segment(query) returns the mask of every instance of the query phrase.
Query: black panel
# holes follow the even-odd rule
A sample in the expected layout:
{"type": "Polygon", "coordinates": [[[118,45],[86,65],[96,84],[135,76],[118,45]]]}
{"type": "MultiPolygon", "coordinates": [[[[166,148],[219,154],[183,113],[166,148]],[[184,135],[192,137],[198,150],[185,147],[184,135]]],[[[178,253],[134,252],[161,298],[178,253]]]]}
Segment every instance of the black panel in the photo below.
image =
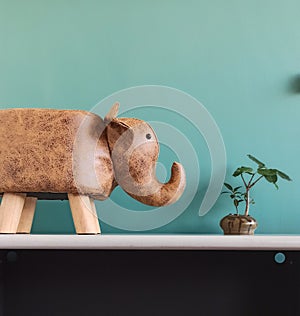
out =
{"type": "Polygon", "coordinates": [[[34,316],[59,315],[114,315],[146,316],[151,315],[212,315],[233,316],[282,315],[299,315],[299,276],[300,252],[285,252],[287,260],[282,264],[275,263],[273,251],[256,252],[252,251],[109,251],[40,251],[20,250],[15,252],[1,251],[4,292],[2,300],[5,316],[26,315],[34,316]]]}
{"type": "MultiPolygon", "coordinates": [[[[23,192],[29,197],[36,197],[40,200],[68,200],[68,198],[67,193],[59,193],[41,192],[23,192]]],[[[3,195],[3,191],[0,195],[1,196],[3,195]]]]}

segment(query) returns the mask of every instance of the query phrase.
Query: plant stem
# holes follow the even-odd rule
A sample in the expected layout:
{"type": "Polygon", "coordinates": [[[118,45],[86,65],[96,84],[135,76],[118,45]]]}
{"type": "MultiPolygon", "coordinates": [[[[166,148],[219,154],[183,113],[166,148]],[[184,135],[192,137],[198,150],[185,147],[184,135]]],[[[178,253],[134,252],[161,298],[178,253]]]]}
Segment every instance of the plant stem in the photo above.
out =
{"type": "Polygon", "coordinates": [[[247,184],[244,178],[242,173],[241,175],[242,179],[246,190],[245,201],[246,202],[245,211],[244,215],[247,216],[249,215],[250,197],[250,189],[263,177],[262,175],[252,183],[251,183],[255,175],[256,174],[252,174],[252,175],[248,183],[247,184]]]}
{"type": "Polygon", "coordinates": [[[238,206],[235,205],[237,215],[239,215],[239,213],[238,206]]]}
{"type": "Polygon", "coordinates": [[[245,187],[247,188],[247,185],[245,180],[243,176],[243,174],[241,174],[241,177],[245,187]]]}
{"type": "MultiPolygon", "coordinates": [[[[249,181],[247,186],[250,188],[251,188],[251,183],[255,175],[255,173],[253,174],[252,175],[249,181]]],[[[254,185],[254,184],[253,183],[253,185],[254,185]]]]}
{"type": "Polygon", "coordinates": [[[249,212],[250,197],[249,190],[250,189],[247,185],[246,190],[246,201],[245,201],[246,203],[245,214],[243,215],[248,216],[249,212]]]}
{"type": "Polygon", "coordinates": [[[249,192],[251,185],[250,187],[251,179],[252,181],[254,175],[253,174],[250,180],[247,184],[243,175],[242,173],[241,176],[241,177],[245,187],[246,192],[245,199],[246,204],[245,209],[244,215],[247,216],[249,212],[249,192]]]}
{"type": "Polygon", "coordinates": [[[254,186],[259,180],[263,178],[262,174],[261,176],[250,185],[250,188],[254,186]]]}

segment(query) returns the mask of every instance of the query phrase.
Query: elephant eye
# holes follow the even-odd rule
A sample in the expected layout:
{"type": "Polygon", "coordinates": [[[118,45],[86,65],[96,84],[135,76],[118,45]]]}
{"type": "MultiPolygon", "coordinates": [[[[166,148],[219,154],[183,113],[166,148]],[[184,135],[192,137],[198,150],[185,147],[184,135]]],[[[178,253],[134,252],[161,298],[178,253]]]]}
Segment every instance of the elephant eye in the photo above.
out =
{"type": "Polygon", "coordinates": [[[151,134],[147,133],[146,136],[146,137],[148,140],[151,139],[151,134]]]}

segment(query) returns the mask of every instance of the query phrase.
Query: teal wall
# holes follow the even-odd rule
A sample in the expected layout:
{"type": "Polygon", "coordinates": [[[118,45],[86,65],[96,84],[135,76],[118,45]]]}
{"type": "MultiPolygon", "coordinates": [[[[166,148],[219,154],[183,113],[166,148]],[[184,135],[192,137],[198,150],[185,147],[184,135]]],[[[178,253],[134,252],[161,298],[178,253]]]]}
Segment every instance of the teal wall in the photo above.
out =
{"type": "MultiPolygon", "coordinates": [[[[251,0],[140,1],[134,0],[120,1],[64,0],[44,1],[0,0],[0,107],[45,107],[83,109],[89,110],[98,102],[112,93],[132,86],[150,84],[170,86],[187,92],[202,102],[215,119],[222,133],[227,150],[228,168],[227,181],[236,166],[247,162],[246,154],[251,153],[288,173],[293,179],[293,183],[279,182],[280,190],[276,191],[270,184],[262,183],[253,191],[257,202],[251,213],[259,222],[258,233],[283,233],[298,234],[300,230],[300,212],[298,200],[300,173],[298,166],[300,150],[297,139],[300,135],[300,84],[296,79],[300,74],[300,2],[296,0],[251,0]]],[[[231,208],[231,202],[222,197],[205,217],[198,217],[198,210],[191,205],[186,211],[170,224],[152,231],[158,233],[221,233],[218,222],[231,208]]],[[[74,230],[67,202],[50,202],[40,201],[38,206],[33,228],[33,233],[73,233],[74,230]]],[[[120,231],[102,222],[102,231],[106,233],[120,231]]],[[[204,167],[210,168],[209,161],[204,159],[204,167]]],[[[184,129],[184,125],[177,127],[184,129]]]]}

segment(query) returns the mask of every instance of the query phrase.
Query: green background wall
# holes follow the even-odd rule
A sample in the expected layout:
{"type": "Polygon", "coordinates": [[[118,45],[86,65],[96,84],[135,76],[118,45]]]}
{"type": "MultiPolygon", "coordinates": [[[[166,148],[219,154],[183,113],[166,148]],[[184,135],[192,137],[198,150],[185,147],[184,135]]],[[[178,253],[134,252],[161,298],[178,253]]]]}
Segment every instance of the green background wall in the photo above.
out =
{"type": "MultiPolygon", "coordinates": [[[[0,0],[0,107],[43,107],[83,109],[89,110],[99,101],[112,93],[132,86],[152,84],[170,86],[187,92],[202,102],[215,119],[222,133],[226,147],[228,162],[228,181],[235,166],[248,163],[245,154],[251,153],[288,173],[293,179],[292,183],[280,182],[278,193],[270,184],[262,183],[254,190],[256,204],[251,213],[259,222],[258,233],[285,233],[296,234],[300,233],[299,184],[300,175],[298,164],[300,151],[298,140],[300,133],[300,84],[299,80],[300,70],[300,2],[296,0],[275,1],[267,0],[212,0],[182,1],[167,0],[137,1],[98,1],[86,0],[28,1],[0,0]]],[[[170,224],[152,231],[156,233],[221,233],[218,223],[220,218],[231,210],[231,203],[222,197],[205,217],[199,217],[193,204],[180,216],[170,224]]],[[[33,233],[73,233],[74,230],[67,202],[50,202],[40,201],[38,206],[33,228],[33,233]]],[[[102,223],[102,232],[107,233],[121,231],[102,223]]]]}

